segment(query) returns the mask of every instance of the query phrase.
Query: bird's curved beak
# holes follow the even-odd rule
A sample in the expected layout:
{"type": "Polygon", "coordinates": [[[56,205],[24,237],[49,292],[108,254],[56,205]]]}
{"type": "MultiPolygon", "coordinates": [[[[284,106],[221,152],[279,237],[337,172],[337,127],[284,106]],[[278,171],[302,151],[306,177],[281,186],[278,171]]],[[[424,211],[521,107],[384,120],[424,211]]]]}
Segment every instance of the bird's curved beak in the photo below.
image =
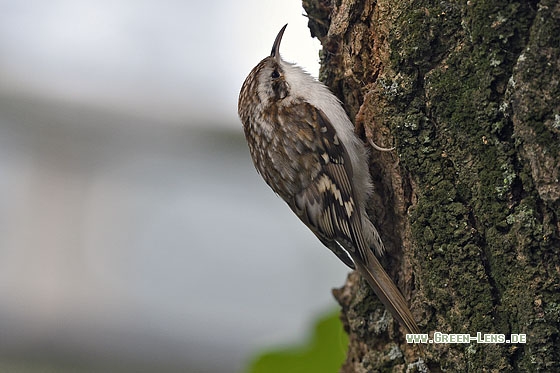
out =
{"type": "Polygon", "coordinates": [[[272,47],[271,54],[270,56],[275,58],[278,60],[280,59],[280,55],[279,51],[280,45],[283,35],[284,32],[288,24],[285,24],[281,29],[278,34],[276,38],[272,47]]]}

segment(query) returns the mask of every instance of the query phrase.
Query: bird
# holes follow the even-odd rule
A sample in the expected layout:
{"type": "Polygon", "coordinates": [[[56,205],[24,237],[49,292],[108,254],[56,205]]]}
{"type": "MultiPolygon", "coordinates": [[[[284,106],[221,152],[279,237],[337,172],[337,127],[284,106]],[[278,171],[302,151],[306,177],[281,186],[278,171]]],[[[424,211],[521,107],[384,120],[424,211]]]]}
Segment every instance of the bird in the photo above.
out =
{"type": "MultiPolygon", "coordinates": [[[[243,83],[239,94],[238,111],[252,160],[257,171],[272,190],[283,199],[304,224],[312,231],[319,240],[350,268],[358,271],[367,281],[378,297],[391,313],[409,333],[419,333],[419,329],[402,294],[383,268],[377,256],[381,257],[385,250],[381,237],[366,212],[366,203],[373,189],[368,164],[368,151],[363,142],[354,131],[354,127],[340,101],[328,88],[297,65],[283,60],[279,51],[286,24],[281,28],[274,41],[270,55],[261,60],[250,72],[243,83]]],[[[392,150],[377,147],[378,150],[392,150]]]]}

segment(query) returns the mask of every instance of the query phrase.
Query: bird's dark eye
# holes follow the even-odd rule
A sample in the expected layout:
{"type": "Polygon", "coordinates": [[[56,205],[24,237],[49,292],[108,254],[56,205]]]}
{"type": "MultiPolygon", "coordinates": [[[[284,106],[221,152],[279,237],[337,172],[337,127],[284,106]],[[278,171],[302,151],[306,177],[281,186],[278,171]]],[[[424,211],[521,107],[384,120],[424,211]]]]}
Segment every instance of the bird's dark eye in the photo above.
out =
{"type": "Polygon", "coordinates": [[[274,70],[271,75],[271,78],[276,79],[280,77],[280,73],[276,70],[274,70]]]}

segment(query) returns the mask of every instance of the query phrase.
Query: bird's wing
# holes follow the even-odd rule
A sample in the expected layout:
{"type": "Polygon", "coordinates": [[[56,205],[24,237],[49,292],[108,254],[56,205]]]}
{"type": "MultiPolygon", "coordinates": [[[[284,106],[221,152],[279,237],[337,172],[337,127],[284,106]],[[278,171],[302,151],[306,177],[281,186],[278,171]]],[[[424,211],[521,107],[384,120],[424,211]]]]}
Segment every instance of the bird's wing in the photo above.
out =
{"type": "Polygon", "coordinates": [[[304,144],[296,144],[294,148],[300,149],[304,155],[297,155],[309,164],[304,170],[312,170],[312,175],[302,175],[300,183],[301,188],[295,194],[289,203],[293,210],[322,241],[336,241],[349,252],[367,261],[365,250],[370,250],[364,239],[360,211],[356,203],[352,182],[353,176],[352,165],[344,146],[331,123],[323,112],[307,102],[299,102],[296,107],[289,108],[293,120],[299,121],[297,128],[307,129],[306,136],[297,136],[295,141],[302,141],[304,144]],[[294,118],[294,113],[298,113],[294,118]]]}
{"type": "MultiPolygon", "coordinates": [[[[314,137],[309,144],[315,144],[303,158],[306,162],[315,161],[316,165],[303,168],[314,170],[312,175],[303,175],[310,181],[301,184],[302,188],[289,203],[291,208],[316,235],[344,261],[344,257],[335,252],[337,243],[346,249],[355,263],[356,267],[391,313],[412,333],[418,333],[419,330],[403,296],[390,278],[366,243],[363,234],[360,210],[356,203],[352,182],[353,171],[349,157],[343,144],[338,137],[334,128],[324,113],[308,103],[301,103],[299,107],[292,107],[289,113],[298,113],[295,119],[300,121],[297,127],[301,127],[303,123],[310,128],[314,137]]],[[[300,150],[307,147],[299,145],[300,150]]]]}

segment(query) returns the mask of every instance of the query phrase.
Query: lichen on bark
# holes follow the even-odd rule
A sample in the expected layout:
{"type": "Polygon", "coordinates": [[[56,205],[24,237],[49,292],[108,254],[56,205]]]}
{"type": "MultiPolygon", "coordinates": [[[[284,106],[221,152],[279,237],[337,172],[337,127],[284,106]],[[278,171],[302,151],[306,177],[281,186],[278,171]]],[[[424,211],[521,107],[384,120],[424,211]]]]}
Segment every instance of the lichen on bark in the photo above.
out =
{"type": "Polygon", "coordinates": [[[463,2],[364,0],[303,0],[312,34],[322,42],[320,77],[343,102],[363,139],[370,139],[383,146],[396,145],[394,154],[371,152],[370,165],[376,192],[370,203],[370,212],[390,252],[383,262],[409,302],[423,332],[468,333],[527,334],[527,344],[442,344],[426,346],[422,358],[426,364],[418,364],[418,351],[406,343],[382,306],[358,277],[352,275],[343,289],[335,291],[350,340],[348,359],[342,370],[348,372],[396,370],[519,371],[546,371],[560,364],[560,226],[559,219],[560,205],[560,1],[467,1],[463,2]]]}

